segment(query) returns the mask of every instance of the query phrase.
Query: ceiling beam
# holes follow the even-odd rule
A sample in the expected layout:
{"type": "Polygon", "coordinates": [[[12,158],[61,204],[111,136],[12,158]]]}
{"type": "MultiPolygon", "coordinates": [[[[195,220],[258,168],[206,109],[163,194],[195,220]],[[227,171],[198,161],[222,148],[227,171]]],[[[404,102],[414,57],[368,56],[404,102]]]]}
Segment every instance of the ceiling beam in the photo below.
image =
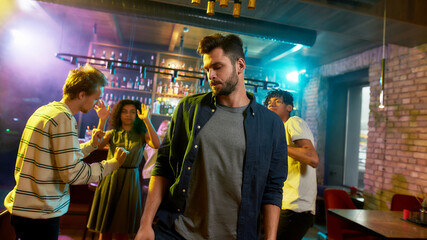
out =
{"type": "Polygon", "coordinates": [[[173,52],[179,37],[182,32],[183,26],[179,24],[174,24],[173,27],[171,35],[171,37],[168,50],[169,51],[173,52]]]}
{"type": "Polygon", "coordinates": [[[273,22],[269,22],[245,17],[235,18],[231,15],[227,14],[217,13],[213,16],[207,15],[205,10],[179,6],[175,5],[144,0],[135,1],[131,0],[103,1],[101,0],[37,0],[39,1],[48,2],[70,6],[120,14],[134,14],[135,16],[181,24],[188,25],[239,34],[291,44],[299,44],[312,47],[316,41],[317,31],[273,22]]]}

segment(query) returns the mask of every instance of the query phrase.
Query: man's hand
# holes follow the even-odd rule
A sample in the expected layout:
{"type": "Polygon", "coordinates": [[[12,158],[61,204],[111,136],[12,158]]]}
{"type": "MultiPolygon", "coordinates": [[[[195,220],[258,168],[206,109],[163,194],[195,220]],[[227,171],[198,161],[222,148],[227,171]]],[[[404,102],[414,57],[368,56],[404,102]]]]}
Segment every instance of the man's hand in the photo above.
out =
{"type": "Polygon", "coordinates": [[[114,160],[115,158],[120,165],[121,166],[124,162],[126,157],[129,153],[129,151],[127,151],[123,148],[116,147],[114,155],[114,160]]]}
{"type": "Polygon", "coordinates": [[[155,236],[153,228],[150,226],[148,227],[140,227],[138,231],[136,237],[135,235],[135,240],[154,240],[155,238],[155,236]]]}
{"type": "Polygon", "coordinates": [[[97,104],[96,104],[94,108],[100,120],[106,121],[109,117],[111,113],[110,110],[110,105],[108,105],[108,109],[103,101],[104,100],[99,100],[97,104]]]}
{"type": "Polygon", "coordinates": [[[143,121],[148,119],[149,115],[149,106],[142,104],[141,105],[141,111],[137,110],[138,117],[142,120],[143,120],[143,121]]]}
{"type": "Polygon", "coordinates": [[[103,138],[105,134],[106,133],[101,130],[97,129],[92,129],[92,138],[90,142],[91,144],[94,148],[98,147],[101,142],[102,142],[102,138],[103,138]]]}

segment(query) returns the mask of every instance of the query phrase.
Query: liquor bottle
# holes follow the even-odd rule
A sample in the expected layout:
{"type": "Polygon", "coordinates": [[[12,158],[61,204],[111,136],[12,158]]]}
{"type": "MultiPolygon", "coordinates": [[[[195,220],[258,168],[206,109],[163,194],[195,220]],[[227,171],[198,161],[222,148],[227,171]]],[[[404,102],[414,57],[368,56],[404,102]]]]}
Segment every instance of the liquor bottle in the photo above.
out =
{"type": "MultiPolygon", "coordinates": [[[[94,48],[92,52],[91,58],[95,58],[96,56],[96,49],[94,48]]],[[[92,64],[96,62],[95,59],[91,59],[90,62],[91,64],[92,62],[92,64]]]]}
{"type": "Polygon", "coordinates": [[[109,105],[113,105],[114,103],[114,98],[113,93],[110,93],[110,95],[109,99],[107,103],[109,105]]]}
{"type": "Polygon", "coordinates": [[[163,84],[162,92],[163,91],[162,93],[167,94],[168,90],[168,86],[166,82],[163,84]]]}
{"type": "Polygon", "coordinates": [[[134,88],[133,84],[135,83],[129,78],[127,82],[127,84],[126,88],[129,89],[133,89],[134,88]]]}
{"type": "Polygon", "coordinates": [[[162,93],[162,87],[163,89],[162,82],[160,81],[157,87],[157,93],[162,93]]]}
{"type": "Polygon", "coordinates": [[[168,113],[168,115],[173,115],[174,107],[171,103],[169,106],[168,113]]]}
{"type": "Polygon", "coordinates": [[[153,66],[154,64],[154,55],[151,55],[150,61],[150,65],[153,66]]]}
{"type": "Polygon", "coordinates": [[[172,82],[170,82],[170,85],[169,85],[167,94],[172,95],[174,90],[173,91],[174,87],[172,82]]]}
{"type": "MultiPolygon", "coordinates": [[[[133,62],[135,64],[137,64],[138,63],[137,56],[135,56],[133,62]]],[[[139,66],[135,65],[133,67],[137,68],[139,66]]]]}
{"type": "Polygon", "coordinates": [[[113,50],[111,53],[110,60],[115,60],[115,53],[113,50]]]}
{"type": "Polygon", "coordinates": [[[118,62],[119,61],[121,62],[117,63],[117,66],[122,66],[121,60],[122,62],[123,60],[123,55],[121,51],[119,54],[118,62]]]}
{"type": "Polygon", "coordinates": [[[107,103],[109,99],[109,94],[108,93],[104,93],[103,98],[102,98],[105,104],[106,103],[107,103]]]}
{"type": "Polygon", "coordinates": [[[179,83],[178,93],[179,95],[183,95],[183,89],[184,89],[182,81],[179,83]]]}
{"type": "Polygon", "coordinates": [[[173,93],[174,95],[178,95],[179,91],[179,86],[178,82],[176,82],[174,88],[173,89],[173,93]]]}
{"type": "MultiPolygon", "coordinates": [[[[190,65],[188,68],[189,71],[193,71],[194,70],[192,66],[190,65]]],[[[193,73],[191,72],[188,73],[189,76],[193,76],[193,73]]]]}
{"type": "Polygon", "coordinates": [[[102,54],[101,59],[104,59],[100,61],[100,64],[105,64],[104,58],[105,60],[106,58],[106,51],[104,50],[102,54]]]}
{"type": "Polygon", "coordinates": [[[189,95],[191,95],[195,94],[195,89],[193,84],[192,83],[189,89],[189,95]]]}
{"type": "MultiPolygon", "coordinates": [[[[126,62],[131,62],[130,56],[128,54],[126,62]]],[[[127,67],[131,67],[130,64],[126,63],[125,67],[126,66],[127,67]]]]}
{"type": "Polygon", "coordinates": [[[140,81],[139,76],[136,76],[134,84],[134,89],[139,90],[140,81]]]}
{"type": "MultiPolygon", "coordinates": [[[[185,76],[186,74],[186,72],[185,71],[181,71],[178,73],[182,76],[185,76]]],[[[181,70],[185,70],[185,63],[182,63],[181,70]]]]}
{"type": "Polygon", "coordinates": [[[91,140],[92,138],[92,131],[88,125],[85,131],[85,137],[84,135],[85,142],[87,142],[91,140]]]}
{"type": "Polygon", "coordinates": [[[188,96],[189,94],[189,89],[188,85],[185,85],[183,91],[184,96],[188,96]]]}
{"type": "Polygon", "coordinates": [[[111,75],[109,84],[108,85],[112,87],[116,86],[115,85],[115,80],[114,82],[115,76],[113,75],[111,75]]]}
{"type": "Polygon", "coordinates": [[[114,87],[119,88],[120,88],[120,81],[118,76],[116,76],[115,79],[115,83],[114,87]]]}
{"type": "Polygon", "coordinates": [[[127,83],[126,78],[127,77],[123,76],[120,86],[120,88],[127,88],[127,83]]]}
{"type": "Polygon", "coordinates": [[[145,86],[146,91],[150,91],[152,87],[152,79],[148,78],[146,82],[146,88],[145,86]]]}
{"type": "Polygon", "coordinates": [[[145,85],[144,78],[141,78],[140,82],[139,89],[140,90],[144,91],[145,89],[145,85]]]}
{"type": "Polygon", "coordinates": [[[162,74],[165,70],[164,68],[165,66],[165,59],[163,58],[160,65],[162,68],[161,67],[160,71],[162,74]]]}
{"type": "Polygon", "coordinates": [[[165,101],[161,101],[160,104],[160,112],[159,110],[160,114],[164,114],[165,112],[165,101]]]}

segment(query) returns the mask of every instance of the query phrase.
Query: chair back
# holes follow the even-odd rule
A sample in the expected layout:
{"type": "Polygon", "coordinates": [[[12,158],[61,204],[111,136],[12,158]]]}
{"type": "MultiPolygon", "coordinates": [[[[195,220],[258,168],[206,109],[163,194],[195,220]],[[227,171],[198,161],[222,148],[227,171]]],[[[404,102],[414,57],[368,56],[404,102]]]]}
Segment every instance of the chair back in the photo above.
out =
{"type": "Polygon", "coordinates": [[[351,225],[342,220],[338,217],[333,215],[328,212],[329,209],[357,209],[346,191],[339,189],[327,189],[324,191],[325,207],[326,213],[327,227],[328,239],[339,240],[343,240],[343,229],[352,229],[351,225]]]}
{"type": "Polygon", "coordinates": [[[421,209],[421,205],[422,199],[414,196],[401,194],[396,194],[392,197],[390,210],[393,211],[402,211],[403,209],[407,209],[411,211],[418,211],[421,209]]]}

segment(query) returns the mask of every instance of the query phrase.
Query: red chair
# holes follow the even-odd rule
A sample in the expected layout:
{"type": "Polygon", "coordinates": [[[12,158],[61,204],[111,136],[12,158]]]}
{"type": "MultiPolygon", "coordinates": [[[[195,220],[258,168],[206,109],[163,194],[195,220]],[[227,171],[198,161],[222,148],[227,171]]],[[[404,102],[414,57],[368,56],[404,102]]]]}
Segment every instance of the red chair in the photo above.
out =
{"type": "Polygon", "coordinates": [[[418,211],[421,209],[421,205],[422,199],[414,196],[401,194],[396,194],[392,197],[390,210],[393,211],[402,211],[403,209],[407,209],[411,211],[418,211]]]}
{"type": "Polygon", "coordinates": [[[339,189],[324,189],[324,195],[326,215],[327,229],[328,239],[334,240],[353,239],[375,239],[375,238],[366,233],[357,230],[355,226],[343,220],[337,216],[333,215],[328,212],[329,209],[356,209],[356,208],[349,195],[346,191],[339,189]]]}

